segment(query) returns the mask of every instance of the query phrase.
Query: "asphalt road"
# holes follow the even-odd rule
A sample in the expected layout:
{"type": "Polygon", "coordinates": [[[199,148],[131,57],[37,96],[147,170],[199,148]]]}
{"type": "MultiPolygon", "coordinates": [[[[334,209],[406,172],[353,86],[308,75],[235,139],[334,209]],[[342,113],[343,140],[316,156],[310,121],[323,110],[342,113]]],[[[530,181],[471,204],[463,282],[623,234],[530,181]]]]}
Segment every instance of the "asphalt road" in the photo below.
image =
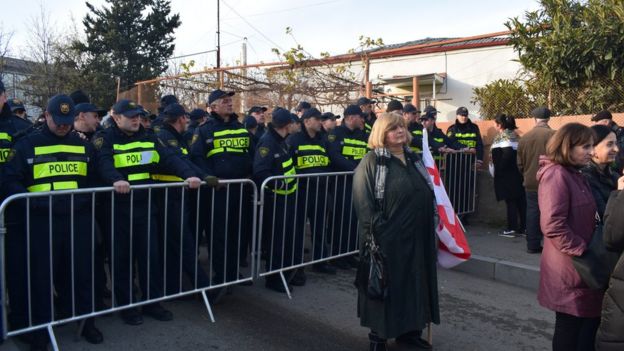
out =
{"type": "MultiPolygon", "coordinates": [[[[165,305],[173,311],[175,316],[173,322],[160,322],[146,317],[144,325],[133,327],[124,325],[117,315],[99,317],[96,323],[104,334],[105,340],[102,345],[90,345],[83,340],[75,341],[75,324],[55,328],[60,350],[134,350],[138,351],[155,350],[320,350],[325,351],[368,350],[367,329],[360,327],[356,314],[356,295],[352,283],[354,271],[348,272],[343,271],[335,277],[308,273],[308,286],[295,289],[292,301],[284,295],[264,289],[262,279],[250,287],[234,287],[232,294],[225,296],[219,304],[212,307],[217,323],[211,323],[202,301],[195,298],[166,302],[165,305]]],[[[460,272],[440,270],[439,275],[441,318],[443,323],[433,326],[433,350],[549,350],[554,325],[554,314],[538,305],[534,292],[493,281],[483,280],[460,272]]],[[[27,350],[26,346],[17,342],[10,342],[0,346],[0,350],[27,350]]],[[[390,341],[389,350],[403,350],[400,346],[390,341]]]]}

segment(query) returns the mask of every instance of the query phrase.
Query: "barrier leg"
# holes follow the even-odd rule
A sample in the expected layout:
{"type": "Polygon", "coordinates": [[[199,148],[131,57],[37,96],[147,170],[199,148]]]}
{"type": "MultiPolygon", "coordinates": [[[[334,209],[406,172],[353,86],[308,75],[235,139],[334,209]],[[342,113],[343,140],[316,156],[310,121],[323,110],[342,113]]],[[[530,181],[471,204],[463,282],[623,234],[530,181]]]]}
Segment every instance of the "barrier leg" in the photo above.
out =
{"type": "Polygon", "coordinates": [[[280,271],[279,273],[285,290],[289,299],[293,299],[292,298],[287,282],[283,273],[283,271],[280,271]]]}
{"type": "Polygon", "coordinates": [[[79,321],[75,336],[74,337],[74,341],[79,341],[81,340],[81,336],[84,329],[84,324],[85,326],[86,319],[83,319],[79,321]]]}
{"type": "Polygon", "coordinates": [[[210,318],[211,322],[215,323],[215,319],[207,296],[206,290],[202,290],[202,296],[210,318]]]}
{"type": "Polygon", "coordinates": [[[51,325],[48,325],[47,328],[52,348],[54,351],[58,351],[59,350],[58,346],[53,329],[51,325]]]}

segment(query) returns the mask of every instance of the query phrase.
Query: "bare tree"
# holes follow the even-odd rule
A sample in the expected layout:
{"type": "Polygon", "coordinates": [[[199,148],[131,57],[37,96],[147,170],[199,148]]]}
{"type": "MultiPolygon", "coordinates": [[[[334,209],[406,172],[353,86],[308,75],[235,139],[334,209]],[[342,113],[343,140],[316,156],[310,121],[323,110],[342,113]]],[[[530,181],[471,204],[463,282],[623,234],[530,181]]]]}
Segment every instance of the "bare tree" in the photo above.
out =
{"type": "Polygon", "coordinates": [[[0,76],[1,78],[4,72],[5,62],[5,58],[9,56],[10,50],[11,40],[13,36],[13,32],[4,30],[3,26],[0,25],[0,76]]]}

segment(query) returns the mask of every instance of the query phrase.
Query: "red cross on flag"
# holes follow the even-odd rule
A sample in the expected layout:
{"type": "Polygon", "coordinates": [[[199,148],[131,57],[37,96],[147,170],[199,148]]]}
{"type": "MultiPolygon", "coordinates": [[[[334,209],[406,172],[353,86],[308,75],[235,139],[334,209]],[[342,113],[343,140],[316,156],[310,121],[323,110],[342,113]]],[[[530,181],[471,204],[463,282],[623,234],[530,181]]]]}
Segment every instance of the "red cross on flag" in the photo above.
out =
{"type": "Polygon", "coordinates": [[[441,180],[439,172],[436,166],[428,144],[428,134],[426,128],[423,128],[422,155],[423,162],[433,182],[436,205],[439,217],[439,222],[436,228],[436,232],[439,242],[437,260],[441,267],[448,268],[453,267],[469,259],[471,255],[471,252],[466,239],[465,233],[453,208],[447,193],[441,180]]]}

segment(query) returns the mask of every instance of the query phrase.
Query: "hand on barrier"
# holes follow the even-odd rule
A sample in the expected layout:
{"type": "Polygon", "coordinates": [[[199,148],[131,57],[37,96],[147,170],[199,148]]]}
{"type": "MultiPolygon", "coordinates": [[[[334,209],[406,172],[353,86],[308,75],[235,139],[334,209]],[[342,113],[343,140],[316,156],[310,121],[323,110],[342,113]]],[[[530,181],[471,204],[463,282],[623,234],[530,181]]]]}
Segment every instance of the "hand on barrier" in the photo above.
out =
{"type": "Polygon", "coordinates": [[[481,168],[483,164],[483,161],[481,160],[476,160],[475,167],[477,170],[481,168]]]}
{"type": "Polygon", "coordinates": [[[121,194],[125,194],[129,193],[130,189],[130,183],[124,180],[120,180],[113,183],[113,186],[116,192],[121,194]]]}
{"type": "Polygon", "coordinates": [[[196,189],[200,187],[201,185],[201,180],[197,177],[190,177],[185,180],[185,181],[190,189],[196,189]]]}
{"type": "Polygon", "coordinates": [[[217,177],[213,176],[207,176],[204,178],[204,182],[205,180],[207,186],[212,187],[217,187],[219,184],[219,180],[217,177]]]}
{"type": "Polygon", "coordinates": [[[624,176],[623,176],[618,179],[617,189],[620,190],[624,190],[624,176]]]}

